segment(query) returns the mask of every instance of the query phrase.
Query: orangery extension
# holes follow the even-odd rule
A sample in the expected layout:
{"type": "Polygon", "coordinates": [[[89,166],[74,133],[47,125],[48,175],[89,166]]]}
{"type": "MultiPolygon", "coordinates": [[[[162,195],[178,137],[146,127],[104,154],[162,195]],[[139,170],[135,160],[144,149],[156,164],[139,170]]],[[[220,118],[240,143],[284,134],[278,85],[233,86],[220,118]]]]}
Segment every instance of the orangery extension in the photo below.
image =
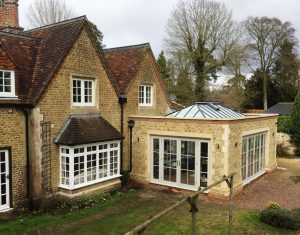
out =
{"type": "MultiPolygon", "coordinates": [[[[217,103],[209,102],[198,102],[179,111],[174,112],[164,117],[130,116],[131,121],[134,125],[132,132],[132,177],[144,182],[191,190],[196,190],[220,179],[225,175],[236,173],[234,184],[235,192],[242,190],[243,186],[260,176],[276,168],[276,134],[277,128],[276,123],[277,115],[255,114],[242,114],[231,110],[217,103]]],[[[225,182],[208,192],[215,196],[228,196],[229,190],[225,182]]]]}

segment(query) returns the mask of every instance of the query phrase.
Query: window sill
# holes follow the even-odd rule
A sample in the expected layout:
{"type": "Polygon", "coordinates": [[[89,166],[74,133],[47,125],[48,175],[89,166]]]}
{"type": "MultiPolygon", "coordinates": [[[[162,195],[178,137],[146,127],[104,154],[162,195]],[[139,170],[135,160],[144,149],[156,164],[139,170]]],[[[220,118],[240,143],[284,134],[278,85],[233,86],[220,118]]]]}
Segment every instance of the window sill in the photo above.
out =
{"type": "Polygon", "coordinates": [[[71,187],[69,187],[61,184],[57,187],[67,190],[74,190],[82,188],[96,184],[110,180],[119,178],[121,177],[120,173],[119,175],[116,175],[108,177],[101,179],[97,179],[99,180],[92,181],[78,185],[71,187]]]}
{"type": "Polygon", "coordinates": [[[0,94],[0,99],[9,100],[17,100],[18,98],[18,96],[1,96],[0,94]]]}
{"type": "Polygon", "coordinates": [[[153,109],[156,107],[153,105],[150,106],[142,105],[137,106],[141,109],[153,109]]]}
{"type": "Polygon", "coordinates": [[[71,108],[74,109],[98,109],[98,107],[94,105],[92,106],[80,106],[72,105],[71,108]]]}
{"type": "Polygon", "coordinates": [[[266,173],[266,170],[263,170],[259,172],[252,176],[248,178],[243,181],[243,186],[244,186],[250,183],[250,182],[263,175],[266,173]]]}

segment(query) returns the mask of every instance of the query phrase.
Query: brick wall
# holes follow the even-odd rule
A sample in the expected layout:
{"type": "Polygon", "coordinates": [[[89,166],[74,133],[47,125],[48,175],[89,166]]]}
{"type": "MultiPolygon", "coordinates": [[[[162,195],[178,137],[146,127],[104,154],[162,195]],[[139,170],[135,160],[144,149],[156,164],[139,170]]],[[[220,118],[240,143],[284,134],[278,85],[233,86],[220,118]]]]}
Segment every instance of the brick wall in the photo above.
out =
{"type": "Polygon", "coordinates": [[[129,131],[127,123],[129,115],[155,116],[163,116],[167,114],[171,111],[169,107],[168,101],[159,82],[155,67],[156,66],[153,62],[151,53],[146,49],[144,60],[141,63],[137,73],[134,78],[132,83],[131,83],[127,92],[127,103],[124,108],[124,137],[125,135],[124,144],[123,154],[124,169],[128,169],[129,147],[129,131]],[[152,85],[154,89],[153,104],[151,107],[139,106],[138,101],[139,93],[138,95],[139,86],[144,84],[148,84],[152,85]]]}
{"type": "Polygon", "coordinates": [[[25,136],[25,119],[23,113],[15,109],[7,108],[0,108],[0,131],[1,135],[0,142],[0,148],[11,148],[11,155],[12,173],[11,171],[12,179],[12,197],[14,206],[19,203],[21,203],[25,200],[26,196],[26,174],[25,167],[26,163],[25,136]]]}
{"type": "Polygon", "coordinates": [[[6,26],[17,28],[19,27],[18,8],[18,1],[16,0],[3,0],[4,4],[4,6],[2,7],[0,7],[0,28],[6,26]]]}
{"type": "MultiPolygon", "coordinates": [[[[263,131],[267,131],[266,168],[270,170],[276,168],[276,156],[275,151],[276,147],[276,117],[265,117],[249,118],[242,120],[233,121],[217,120],[195,120],[149,117],[130,117],[136,121],[133,133],[133,168],[132,177],[140,181],[149,182],[150,178],[150,136],[163,136],[180,137],[202,139],[210,139],[211,149],[210,183],[222,178],[222,176],[235,172],[237,173],[234,184],[236,190],[242,187],[241,169],[242,141],[242,136],[251,133],[255,133],[263,131]]],[[[225,182],[210,191],[216,195],[228,195],[228,188],[225,182]]]]}
{"type": "MultiPolygon", "coordinates": [[[[51,134],[53,139],[56,137],[66,121],[71,114],[78,114],[99,113],[116,128],[120,130],[120,113],[117,96],[94,48],[86,31],[84,29],[77,41],[63,63],[60,70],[50,84],[47,90],[32,113],[31,120],[35,124],[32,129],[32,135],[39,139],[40,134],[40,122],[51,122],[51,134]],[[91,77],[95,79],[96,93],[96,101],[94,107],[72,107],[71,98],[72,75],[91,77]]],[[[53,192],[58,191],[59,177],[59,147],[53,143],[51,148],[52,172],[51,181],[53,192]]],[[[36,168],[36,174],[40,178],[41,165],[41,141],[36,141],[32,143],[33,147],[33,154],[35,159],[39,159],[35,162],[36,168]]],[[[42,194],[41,189],[35,192],[35,197],[40,197],[42,194]]],[[[36,180],[41,183],[41,178],[36,180]]],[[[40,183],[37,183],[36,188],[38,188],[40,183]]]]}

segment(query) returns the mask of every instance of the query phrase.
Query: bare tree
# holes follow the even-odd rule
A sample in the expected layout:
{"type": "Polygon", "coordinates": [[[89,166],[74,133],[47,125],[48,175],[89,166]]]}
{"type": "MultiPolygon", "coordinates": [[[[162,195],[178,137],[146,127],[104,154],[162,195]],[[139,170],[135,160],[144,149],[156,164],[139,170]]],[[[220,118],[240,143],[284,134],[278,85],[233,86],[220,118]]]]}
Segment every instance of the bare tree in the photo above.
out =
{"type": "Polygon", "coordinates": [[[255,61],[254,63],[254,67],[259,67],[262,73],[263,81],[263,97],[264,111],[268,108],[267,98],[267,94],[268,80],[270,75],[271,69],[274,64],[279,50],[281,45],[285,39],[293,40],[295,31],[289,22],[282,23],[279,19],[275,18],[261,17],[262,18],[256,17],[249,17],[244,23],[246,29],[248,34],[249,40],[249,48],[253,53],[255,61]]]}
{"type": "Polygon", "coordinates": [[[32,27],[37,27],[46,25],[58,22],[72,18],[75,16],[73,9],[66,5],[65,1],[63,0],[36,0],[28,7],[27,12],[27,17],[32,27]]]}
{"type": "Polygon", "coordinates": [[[166,28],[167,36],[165,39],[165,43],[166,51],[172,56],[178,54],[178,51],[185,56],[186,60],[189,60],[193,66],[195,79],[195,97],[199,100],[204,100],[204,93],[206,82],[212,78],[216,78],[216,71],[226,63],[231,50],[235,43],[235,23],[232,19],[232,13],[225,6],[225,5],[218,2],[206,0],[196,0],[184,1],[180,0],[174,9],[168,21],[166,28]]]}

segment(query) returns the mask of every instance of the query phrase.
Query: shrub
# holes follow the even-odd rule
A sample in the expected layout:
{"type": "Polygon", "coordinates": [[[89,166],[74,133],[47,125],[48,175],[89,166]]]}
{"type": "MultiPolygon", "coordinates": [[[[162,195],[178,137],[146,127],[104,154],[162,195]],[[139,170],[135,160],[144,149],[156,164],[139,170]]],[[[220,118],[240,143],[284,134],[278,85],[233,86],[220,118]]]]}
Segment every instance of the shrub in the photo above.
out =
{"type": "Polygon", "coordinates": [[[296,97],[293,105],[291,117],[292,126],[291,133],[291,138],[297,149],[298,150],[296,150],[299,155],[300,151],[300,92],[299,92],[296,97]]]}
{"type": "Polygon", "coordinates": [[[130,176],[129,172],[127,171],[122,171],[121,174],[122,175],[121,178],[121,185],[123,186],[127,184],[129,180],[130,176]]]}
{"type": "Polygon", "coordinates": [[[101,203],[102,202],[109,198],[109,195],[105,193],[98,195],[96,195],[82,196],[75,204],[73,209],[79,208],[77,209],[89,208],[101,203]]]}
{"type": "Polygon", "coordinates": [[[278,157],[293,158],[294,156],[291,152],[291,151],[293,152],[288,146],[282,143],[278,143],[276,149],[276,156],[278,157]]]}
{"type": "Polygon", "coordinates": [[[280,208],[280,204],[278,202],[274,201],[268,201],[266,207],[268,209],[275,209],[280,208]]]}
{"type": "Polygon", "coordinates": [[[278,132],[280,132],[284,133],[289,134],[291,133],[292,125],[292,121],[291,116],[279,116],[277,122],[277,128],[278,132]]]}
{"type": "Polygon", "coordinates": [[[275,227],[278,227],[288,229],[292,229],[296,230],[300,228],[300,223],[299,210],[297,210],[289,211],[275,206],[275,208],[267,208],[261,212],[260,216],[260,220],[265,223],[275,227]]]}

